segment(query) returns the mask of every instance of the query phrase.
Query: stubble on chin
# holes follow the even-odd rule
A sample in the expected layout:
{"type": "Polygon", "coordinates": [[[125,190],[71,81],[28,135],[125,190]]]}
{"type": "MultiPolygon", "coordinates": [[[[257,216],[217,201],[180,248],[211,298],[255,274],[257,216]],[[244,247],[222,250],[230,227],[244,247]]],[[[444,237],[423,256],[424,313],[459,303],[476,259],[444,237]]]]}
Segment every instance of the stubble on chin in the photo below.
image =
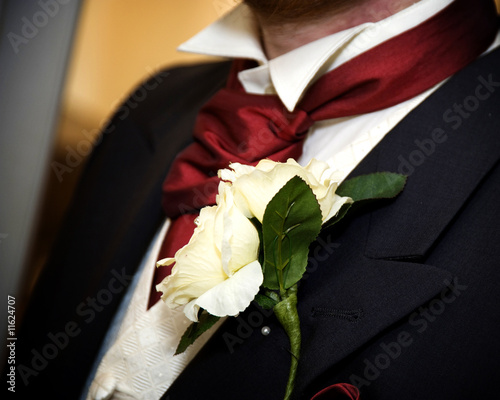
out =
{"type": "Polygon", "coordinates": [[[258,16],[261,20],[265,20],[268,23],[296,23],[312,21],[316,19],[321,19],[326,13],[333,15],[344,11],[355,4],[363,2],[365,0],[243,0],[258,16]]]}

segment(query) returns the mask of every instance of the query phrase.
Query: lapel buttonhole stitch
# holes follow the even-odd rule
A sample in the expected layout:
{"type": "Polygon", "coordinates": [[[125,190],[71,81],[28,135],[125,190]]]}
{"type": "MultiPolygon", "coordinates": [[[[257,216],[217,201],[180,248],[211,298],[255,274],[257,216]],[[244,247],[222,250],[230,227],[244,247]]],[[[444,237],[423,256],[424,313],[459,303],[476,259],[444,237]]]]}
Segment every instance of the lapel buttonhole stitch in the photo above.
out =
{"type": "Polygon", "coordinates": [[[311,316],[314,318],[336,318],[346,320],[349,322],[357,322],[362,318],[363,314],[363,310],[361,309],[348,310],[336,309],[320,307],[316,307],[311,310],[311,316]]]}

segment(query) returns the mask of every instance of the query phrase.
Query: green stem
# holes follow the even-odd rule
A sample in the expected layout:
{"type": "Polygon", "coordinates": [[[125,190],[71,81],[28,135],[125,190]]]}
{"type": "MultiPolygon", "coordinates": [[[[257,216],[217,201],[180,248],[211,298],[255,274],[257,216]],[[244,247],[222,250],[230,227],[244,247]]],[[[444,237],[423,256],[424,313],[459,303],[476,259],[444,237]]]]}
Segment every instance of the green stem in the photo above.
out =
{"type": "Polygon", "coordinates": [[[288,382],[287,383],[284,400],[289,400],[293,392],[296,378],[300,354],[301,340],[300,322],[297,310],[297,304],[296,285],[287,292],[287,297],[275,306],[274,309],[275,314],[288,336],[290,341],[291,363],[288,382]]]}

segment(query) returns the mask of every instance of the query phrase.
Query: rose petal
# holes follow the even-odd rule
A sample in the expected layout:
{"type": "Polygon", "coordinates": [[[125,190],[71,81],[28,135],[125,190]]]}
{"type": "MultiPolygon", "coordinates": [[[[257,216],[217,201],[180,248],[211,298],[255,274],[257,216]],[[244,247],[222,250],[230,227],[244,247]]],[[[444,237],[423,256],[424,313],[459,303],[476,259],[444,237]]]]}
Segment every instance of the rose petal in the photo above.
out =
{"type": "Polygon", "coordinates": [[[325,162],[313,159],[304,167],[300,166],[294,159],[288,159],[286,163],[278,163],[267,159],[259,162],[256,167],[244,166],[240,164],[230,164],[232,170],[223,170],[219,175],[231,181],[234,194],[234,202],[247,218],[256,217],[261,223],[267,205],[277,192],[294,176],[299,176],[310,186],[318,201],[322,212],[323,222],[333,217],[347,200],[335,195],[340,175],[336,172],[330,169],[329,165],[325,162]]]}
{"type": "MultiPolygon", "coordinates": [[[[327,205],[331,208],[326,212],[328,212],[325,216],[325,214],[322,215],[323,223],[327,221],[336,215],[344,204],[348,204],[353,203],[352,199],[348,197],[341,197],[337,195],[335,195],[335,201],[331,204],[327,205]]],[[[323,212],[323,207],[322,209],[322,214],[323,212]]],[[[321,207],[321,202],[320,205],[321,207]]]]}
{"type": "Polygon", "coordinates": [[[263,275],[261,266],[258,261],[254,261],[241,269],[228,279],[209,290],[198,298],[194,303],[204,309],[212,315],[221,317],[226,316],[234,316],[245,310],[258,292],[263,280],[263,275]]]}
{"type": "MultiPolygon", "coordinates": [[[[207,207],[201,210],[200,217],[200,222],[196,229],[189,243],[178,251],[175,256],[175,264],[170,275],[165,278],[156,288],[163,293],[162,298],[169,306],[174,306],[183,305],[204,293],[208,290],[226,279],[227,275],[223,271],[220,259],[220,254],[214,244],[214,231],[216,207],[207,207]]],[[[166,261],[171,263],[171,258],[166,261]]]]}
{"type": "Polygon", "coordinates": [[[187,318],[194,322],[198,322],[198,315],[200,308],[200,306],[196,304],[196,299],[193,300],[186,304],[183,311],[187,318]]]}

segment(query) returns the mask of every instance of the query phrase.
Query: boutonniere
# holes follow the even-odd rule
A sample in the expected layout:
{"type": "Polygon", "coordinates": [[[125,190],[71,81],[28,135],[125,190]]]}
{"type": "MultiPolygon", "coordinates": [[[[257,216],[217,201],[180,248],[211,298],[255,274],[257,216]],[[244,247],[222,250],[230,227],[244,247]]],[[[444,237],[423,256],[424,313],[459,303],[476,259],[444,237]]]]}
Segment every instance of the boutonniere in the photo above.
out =
{"type": "Polygon", "coordinates": [[[332,171],[326,163],[314,159],[304,168],[290,158],[285,164],[264,160],[254,167],[235,163],[218,173],[221,180],[215,206],[203,207],[196,221],[197,225],[188,244],[179,250],[174,257],[158,261],[159,266],[175,264],[171,273],[157,288],[166,304],[171,307],[183,306],[185,315],[193,322],[181,339],[175,354],[181,353],[222,317],[236,316],[255,301],[263,308],[272,309],[289,338],[291,355],[290,372],[284,398],[288,399],[292,394],[300,357],[301,333],[297,305],[298,284],[306,271],[310,245],[322,231],[339,222],[355,205],[376,199],[395,197],[404,187],[407,177],[393,173],[377,173],[360,176],[340,183],[341,177],[338,172],[332,171]]]}

